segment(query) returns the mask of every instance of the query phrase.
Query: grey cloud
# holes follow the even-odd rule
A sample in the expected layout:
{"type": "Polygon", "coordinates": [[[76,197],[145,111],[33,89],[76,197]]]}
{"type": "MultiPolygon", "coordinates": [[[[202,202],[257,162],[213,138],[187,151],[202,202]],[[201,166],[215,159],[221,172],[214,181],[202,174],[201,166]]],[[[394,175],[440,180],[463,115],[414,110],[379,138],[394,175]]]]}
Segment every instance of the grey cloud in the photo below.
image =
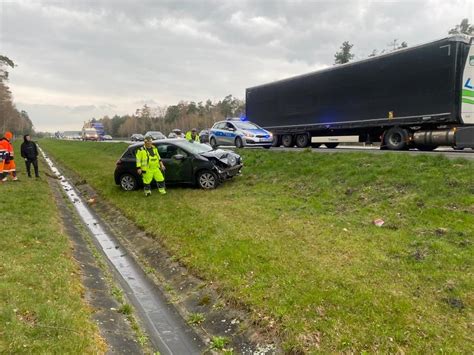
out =
{"type": "MultiPolygon", "coordinates": [[[[354,51],[359,58],[366,57],[374,48],[383,49],[395,38],[413,45],[446,36],[447,30],[466,16],[473,20],[473,5],[469,0],[449,2],[439,0],[382,2],[364,0],[350,1],[269,1],[116,1],[100,0],[95,1],[27,2],[8,2],[2,4],[0,50],[17,62],[18,66],[11,74],[11,86],[15,94],[15,86],[48,91],[77,97],[76,101],[66,103],[71,106],[95,106],[97,111],[112,114],[124,106],[124,102],[169,105],[181,100],[200,100],[221,98],[229,93],[243,98],[246,87],[318,69],[333,63],[334,54],[343,41],[348,40],[354,44],[354,51]],[[115,106],[104,107],[104,102],[115,106]]],[[[77,121],[77,112],[58,107],[58,112],[77,121]]],[[[27,97],[20,97],[22,103],[36,104],[27,97]]],[[[53,104],[59,107],[65,106],[59,98],[53,104]]],[[[35,122],[35,111],[29,113],[35,122]]],[[[35,106],[31,106],[32,110],[40,110],[35,106]]]]}

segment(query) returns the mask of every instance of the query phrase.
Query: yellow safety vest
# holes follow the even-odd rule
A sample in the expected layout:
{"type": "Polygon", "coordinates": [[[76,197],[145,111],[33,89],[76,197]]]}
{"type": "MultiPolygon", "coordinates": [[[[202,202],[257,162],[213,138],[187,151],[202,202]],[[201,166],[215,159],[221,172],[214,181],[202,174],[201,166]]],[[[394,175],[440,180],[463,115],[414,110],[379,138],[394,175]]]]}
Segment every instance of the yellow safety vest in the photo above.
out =
{"type": "MultiPolygon", "coordinates": [[[[189,142],[193,141],[192,136],[192,132],[190,131],[188,131],[185,136],[186,140],[191,141],[189,142]]],[[[195,142],[200,143],[200,139],[198,134],[197,133],[194,139],[195,142]]]]}
{"type": "Polygon", "coordinates": [[[137,168],[141,168],[143,170],[153,170],[161,168],[159,163],[161,159],[161,158],[156,147],[154,145],[152,148],[154,153],[153,157],[148,151],[147,148],[143,146],[137,151],[136,156],[136,166],[137,168]]]}

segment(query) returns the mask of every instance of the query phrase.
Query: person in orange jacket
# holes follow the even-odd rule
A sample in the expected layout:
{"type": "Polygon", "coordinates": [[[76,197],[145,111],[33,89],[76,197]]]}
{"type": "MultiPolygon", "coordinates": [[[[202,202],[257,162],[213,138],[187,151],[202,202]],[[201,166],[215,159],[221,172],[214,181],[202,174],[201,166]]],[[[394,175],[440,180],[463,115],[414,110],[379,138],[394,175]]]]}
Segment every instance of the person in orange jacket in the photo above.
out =
{"type": "Polygon", "coordinates": [[[0,140],[0,181],[3,181],[4,175],[4,170],[5,160],[8,153],[8,144],[6,141],[2,140],[0,140]]]}
{"type": "Polygon", "coordinates": [[[11,143],[11,139],[13,138],[13,134],[7,130],[4,135],[4,136],[0,141],[0,154],[3,154],[3,169],[0,169],[3,174],[2,180],[3,182],[7,181],[8,174],[12,175],[11,176],[13,181],[17,181],[18,179],[16,175],[16,167],[14,159],[14,153],[13,146],[11,143]]]}

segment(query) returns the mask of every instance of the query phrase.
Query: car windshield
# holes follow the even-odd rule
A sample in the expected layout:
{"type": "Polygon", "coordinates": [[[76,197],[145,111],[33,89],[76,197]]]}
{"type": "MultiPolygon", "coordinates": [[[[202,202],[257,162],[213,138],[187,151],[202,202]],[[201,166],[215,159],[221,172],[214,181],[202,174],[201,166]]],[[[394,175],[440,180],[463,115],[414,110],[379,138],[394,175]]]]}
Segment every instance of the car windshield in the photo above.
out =
{"type": "Polygon", "coordinates": [[[185,140],[183,140],[179,142],[174,143],[178,146],[188,151],[193,154],[199,154],[211,151],[214,149],[212,147],[206,144],[204,144],[193,142],[192,143],[185,140]]]}
{"type": "Polygon", "coordinates": [[[248,130],[257,129],[261,129],[258,126],[250,122],[233,122],[236,127],[240,129],[248,130]]]}

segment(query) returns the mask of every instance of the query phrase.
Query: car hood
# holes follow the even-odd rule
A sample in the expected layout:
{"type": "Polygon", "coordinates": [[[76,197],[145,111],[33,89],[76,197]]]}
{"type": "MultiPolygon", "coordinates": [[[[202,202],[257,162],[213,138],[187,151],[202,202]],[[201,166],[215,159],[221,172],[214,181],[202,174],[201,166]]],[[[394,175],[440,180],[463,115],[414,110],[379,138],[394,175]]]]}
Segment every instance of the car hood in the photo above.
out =
{"type": "Polygon", "coordinates": [[[211,158],[217,159],[223,163],[229,166],[233,166],[239,163],[240,163],[240,155],[228,150],[216,149],[218,150],[213,150],[208,152],[202,153],[200,155],[206,158],[211,158]]]}

